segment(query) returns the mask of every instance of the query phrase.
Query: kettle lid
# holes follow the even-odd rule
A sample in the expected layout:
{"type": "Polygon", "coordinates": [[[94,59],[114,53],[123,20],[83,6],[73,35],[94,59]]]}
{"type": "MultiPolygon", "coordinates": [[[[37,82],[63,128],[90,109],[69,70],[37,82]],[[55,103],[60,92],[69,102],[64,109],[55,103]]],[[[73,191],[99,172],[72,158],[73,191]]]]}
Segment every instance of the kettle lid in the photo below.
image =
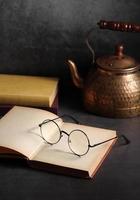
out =
{"type": "Polygon", "coordinates": [[[139,65],[134,58],[124,55],[123,51],[124,49],[123,45],[117,45],[115,55],[109,56],[105,56],[98,58],[96,62],[99,67],[100,68],[106,71],[112,72],[115,73],[131,73],[135,71],[138,71],[140,67],[140,63],[139,65]]]}

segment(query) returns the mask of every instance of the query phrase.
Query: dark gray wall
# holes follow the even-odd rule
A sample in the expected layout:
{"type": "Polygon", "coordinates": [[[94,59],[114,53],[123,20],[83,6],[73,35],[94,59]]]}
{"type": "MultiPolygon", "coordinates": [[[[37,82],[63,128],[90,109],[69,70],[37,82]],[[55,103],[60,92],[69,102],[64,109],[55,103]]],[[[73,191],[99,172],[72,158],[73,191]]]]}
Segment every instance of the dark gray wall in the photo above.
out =
{"type": "Polygon", "coordinates": [[[96,24],[100,19],[122,21],[140,23],[140,2],[135,0],[90,0],[4,0],[0,2],[0,73],[32,74],[37,75],[49,75],[58,76],[65,80],[70,78],[67,66],[65,61],[69,58],[75,59],[79,66],[79,70],[83,73],[87,71],[91,63],[91,55],[84,41],[88,30],[93,27],[94,29],[91,39],[94,45],[97,56],[113,52],[113,48],[116,43],[123,41],[126,47],[126,53],[139,58],[140,56],[140,34],[134,33],[123,33],[104,30],[99,30],[96,24]]]}

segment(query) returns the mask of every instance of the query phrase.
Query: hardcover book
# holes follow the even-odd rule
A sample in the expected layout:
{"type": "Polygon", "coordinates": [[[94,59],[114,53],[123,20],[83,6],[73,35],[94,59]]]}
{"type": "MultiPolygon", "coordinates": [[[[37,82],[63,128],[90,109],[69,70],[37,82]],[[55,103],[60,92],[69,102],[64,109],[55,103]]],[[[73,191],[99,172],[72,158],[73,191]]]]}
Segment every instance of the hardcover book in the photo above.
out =
{"type": "Polygon", "coordinates": [[[50,77],[30,76],[16,75],[0,74],[0,114],[3,115],[7,112],[14,106],[16,105],[21,106],[26,106],[42,108],[49,110],[53,112],[57,113],[58,103],[58,79],[56,78],[50,77]]]}
{"type": "Polygon", "coordinates": [[[40,169],[63,174],[90,178],[93,177],[99,167],[109,152],[116,140],[116,131],[114,130],[105,129],[89,126],[76,124],[76,122],[64,122],[63,118],[59,117],[55,114],[51,112],[36,108],[23,107],[19,106],[14,106],[6,115],[1,118],[0,123],[0,155],[4,156],[15,156],[19,157],[26,159],[29,166],[40,169]]]}

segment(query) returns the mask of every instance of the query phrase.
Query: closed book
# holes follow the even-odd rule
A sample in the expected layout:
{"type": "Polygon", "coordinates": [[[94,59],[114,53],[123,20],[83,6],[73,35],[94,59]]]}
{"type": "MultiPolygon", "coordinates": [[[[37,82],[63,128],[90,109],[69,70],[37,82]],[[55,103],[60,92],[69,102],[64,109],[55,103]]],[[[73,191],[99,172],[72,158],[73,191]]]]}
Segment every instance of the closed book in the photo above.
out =
{"type": "Polygon", "coordinates": [[[27,106],[44,108],[52,111],[57,112],[58,100],[58,78],[50,77],[32,76],[16,75],[0,74],[0,114],[4,113],[9,110],[9,109],[15,105],[22,106],[27,106]]]}
{"type": "Polygon", "coordinates": [[[46,170],[49,172],[61,173],[67,175],[77,176],[87,178],[92,178],[95,174],[99,168],[110,151],[117,138],[115,130],[103,129],[101,128],[84,125],[64,121],[63,118],[51,112],[40,109],[27,107],[15,106],[0,120],[0,156],[7,156],[11,157],[24,158],[29,166],[36,168],[40,170],[46,170]],[[84,155],[83,153],[87,147],[89,148],[84,155]]]}

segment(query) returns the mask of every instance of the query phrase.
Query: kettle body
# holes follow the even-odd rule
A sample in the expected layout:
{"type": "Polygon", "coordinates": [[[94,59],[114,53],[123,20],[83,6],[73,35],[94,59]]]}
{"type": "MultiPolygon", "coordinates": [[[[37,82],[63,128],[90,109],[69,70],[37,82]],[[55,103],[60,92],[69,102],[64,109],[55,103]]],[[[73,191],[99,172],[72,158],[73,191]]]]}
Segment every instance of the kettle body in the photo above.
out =
{"type": "Polygon", "coordinates": [[[129,74],[110,74],[106,72],[101,70],[99,68],[94,72],[90,71],[88,77],[85,82],[85,84],[83,88],[83,99],[84,107],[90,112],[94,113],[98,115],[110,117],[115,117],[119,118],[132,117],[140,115],[140,73],[136,72],[129,74]],[[90,75],[93,74],[92,76],[90,75]]]}

